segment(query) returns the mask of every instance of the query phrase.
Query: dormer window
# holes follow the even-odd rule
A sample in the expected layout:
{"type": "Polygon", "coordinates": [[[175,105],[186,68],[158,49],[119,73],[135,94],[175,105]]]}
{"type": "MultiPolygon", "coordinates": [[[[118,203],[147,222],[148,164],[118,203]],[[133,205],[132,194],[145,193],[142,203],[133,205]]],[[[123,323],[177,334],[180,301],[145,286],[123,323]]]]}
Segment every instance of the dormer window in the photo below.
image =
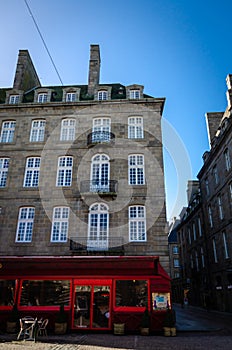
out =
{"type": "Polygon", "coordinates": [[[66,102],[75,102],[76,100],[76,93],[74,92],[68,92],[70,93],[66,93],[66,102]]]}
{"type": "Polygon", "coordinates": [[[108,92],[105,90],[100,90],[102,91],[98,91],[98,100],[100,101],[104,100],[108,100],[108,92]]]}
{"type": "Polygon", "coordinates": [[[19,102],[19,95],[18,94],[16,95],[10,95],[9,102],[9,104],[18,104],[19,102]]]}
{"type": "Polygon", "coordinates": [[[139,99],[143,98],[143,91],[144,87],[142,85],[134,84],[132,85],[126,86],[126,95],[127,99],[139,99]]]}
{"type": "Polygon", "coordinates": [[[140,97],[140,90],[138,89],[132,89],[134,90],[130,90],[129,97],[130,95],[130,99],[139,99],[140,97]]]}
{"type": "Polygon", "coordinates": [[[46,103],[48,100],[48,94],[46,93],[39,93],[38,96],[37,102],[40,103],[46,103]]]}

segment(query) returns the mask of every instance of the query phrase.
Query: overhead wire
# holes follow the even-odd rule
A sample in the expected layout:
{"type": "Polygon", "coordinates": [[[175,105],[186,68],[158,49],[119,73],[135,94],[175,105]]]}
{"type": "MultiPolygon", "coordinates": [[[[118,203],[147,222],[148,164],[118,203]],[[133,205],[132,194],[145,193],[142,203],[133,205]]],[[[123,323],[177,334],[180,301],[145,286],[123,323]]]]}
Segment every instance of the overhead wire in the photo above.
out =
{"type": "Polygon", "coordinates": [[[39,34],[45,48],[50,59],[53,66],[60,81],[62,86],[63,86],[63,83],[60,75],[53,59],[47,46],[44,38],[42,34],[36,21],[34,16],[28,3],[27,0],[24,0],[24,1],[31,16],[37,30],[39,34]]]}

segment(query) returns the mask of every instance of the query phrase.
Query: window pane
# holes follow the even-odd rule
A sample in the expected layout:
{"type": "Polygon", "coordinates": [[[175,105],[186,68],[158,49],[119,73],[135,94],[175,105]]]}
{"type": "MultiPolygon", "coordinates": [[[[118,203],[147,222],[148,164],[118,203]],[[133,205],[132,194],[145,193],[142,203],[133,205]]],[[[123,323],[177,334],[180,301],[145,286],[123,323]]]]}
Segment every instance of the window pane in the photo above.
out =
{"type": "Polygon", "coordinates": [[[55,280],[51,281],[47,280],[24,280],[22,284],[20,303],[21,306],[54,306],[63,304],[68,305],[70,304],[70,281],[66,280],[55,280]]]}
{"type": "Polygon", "coordinates": [[[15,280],[0,280],[0,306],[13,306],[15,301],[14,299],[15,295],[15,280]]]}
{"type": "Polygon", "coordinates": [[[116,306],[133,307],[142,307],[147,306],[148,296],[148,291],[147,287],[148,283],[146,280],[117,280],[116,283],[116,306]]]}

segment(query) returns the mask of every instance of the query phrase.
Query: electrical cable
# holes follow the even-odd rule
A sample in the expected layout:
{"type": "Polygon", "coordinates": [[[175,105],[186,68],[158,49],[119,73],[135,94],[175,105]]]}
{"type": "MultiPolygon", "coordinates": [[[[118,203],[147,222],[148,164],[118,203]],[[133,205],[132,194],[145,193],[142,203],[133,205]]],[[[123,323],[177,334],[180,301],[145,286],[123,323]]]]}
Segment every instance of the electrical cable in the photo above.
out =
{"type": "Polygon", "coordinates": [[[51,55],[45,41],[41,32],[37,23],[29,6],[27,2],[27,0],[24,0],[25,3],[31,16],[34,23],[39,34],[45,48],[51,61],[54,68],[57,74],[62,86],[63,86],[63,83],[57,68],[51,55]]]}

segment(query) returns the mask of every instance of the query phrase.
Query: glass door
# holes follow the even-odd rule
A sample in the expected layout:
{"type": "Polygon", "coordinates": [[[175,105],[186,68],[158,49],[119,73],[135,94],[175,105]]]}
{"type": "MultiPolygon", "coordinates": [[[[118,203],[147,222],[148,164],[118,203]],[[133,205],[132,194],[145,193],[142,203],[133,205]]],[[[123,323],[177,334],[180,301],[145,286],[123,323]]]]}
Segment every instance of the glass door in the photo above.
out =
{"type": "Polygon", "coordinates": [[[93,298],[93,328],[109,328],[110,312],[110,287],[108,286],[94,286],[93,293],[94,293],[93,298]]]}
{"type": "Polygon", "coordinates": [[[76,284],[74,288],[73,321],[73,327],[83,329],[109,329],[111,326],[110,318],[111,298],[111,280],[110,283],[103,283],[107,281],[100,282],[95,280],[85,284],[76,284]]]}
{"type": "Polygon", "coordinates": [[[75,290],[74,311],[74,326],[80,328],[88,328],[90,325],[90,313],[91,293],[91,287],[89,286],[75,286],[75,290]]]}

